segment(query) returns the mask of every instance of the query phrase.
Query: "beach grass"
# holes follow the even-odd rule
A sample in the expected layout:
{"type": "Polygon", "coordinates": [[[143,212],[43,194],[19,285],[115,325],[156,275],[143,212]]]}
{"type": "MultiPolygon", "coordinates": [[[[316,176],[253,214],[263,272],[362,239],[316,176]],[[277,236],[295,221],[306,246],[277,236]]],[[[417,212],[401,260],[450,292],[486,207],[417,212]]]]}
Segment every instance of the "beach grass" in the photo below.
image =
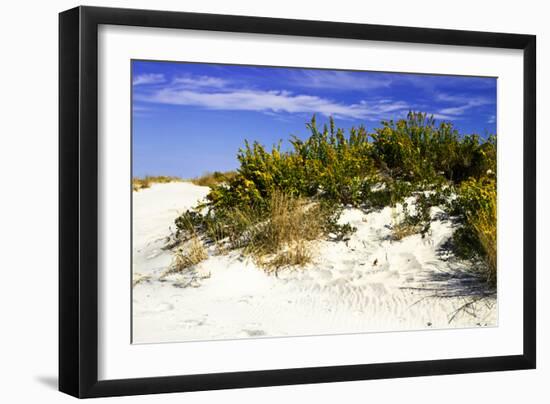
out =
{"type": "Polygon", "coordinates": [[[396,241],[402,240],[403,238],[420,233],[420,226],[411,224],[404,222],[395,224],[392,228],[392,239],[396,241]]]}
{"type": "Polygon", "coordinates": [[[150,188],[152,184],[157,183],[163,183],[178,182],[182,181],[181,178],[173,176],[146,176],[142,178],[136,177],[132,178],[132,191],[138,191],[143,189],[150,188]]]}
{"type": "Polygon", "coordinates": [[[208,255],[207,251],[199,238],[195,236],[189,241],[185,247],[180,247],[176,250],[170,267],[161,275],[161,279],[169,275],[183,272],[188,269],[207,259],[208,255]]]}
{"type": "Polygon", "coordinates": [[[294,265],[303,266],[311,261],[311,254],[308,250],[307,241],[316,240],[326,232],[325,217],[318,203],[312,202],[304,198],[294,197],[275,191],[271,196],[265,216],[261,218],[252,218],[251,223],[256,222],[257,224],[250,226],[256,230],[251,232],[246,243],[245,252],[253,256],[262,267],[269,269],[276,269],[281,267],[294,265]]]}
{"type": "Polygon", "coordinates": [[[229,182],[233,178],[238,174],[234,171],[221,172],[219,171],[215,171],[213,172],[207,172],[201,175],[190,180],[195,185],[212,187],[220,184],[229,182]]]}

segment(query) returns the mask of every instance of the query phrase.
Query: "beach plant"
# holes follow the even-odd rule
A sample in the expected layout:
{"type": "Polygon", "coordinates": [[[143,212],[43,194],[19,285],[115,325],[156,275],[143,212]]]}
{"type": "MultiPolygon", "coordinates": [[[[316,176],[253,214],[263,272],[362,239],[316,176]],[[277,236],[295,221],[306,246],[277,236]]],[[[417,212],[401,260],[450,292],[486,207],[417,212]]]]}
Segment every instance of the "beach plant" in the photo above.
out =
{"type": "Polygon", "coordinates": [[[148,188],[154,183],[161,183],[178,182],[182,181],[181,178],[173,176],[146,176],[142,178],[136,177],[132,178],[132,187],[133,191],[138,191],[142,189],[148,188]]]}
{"type": "Polygon", "coordinates": [[[444,122],[436,125],[435,120],[425,114],[410,112],[405,120],[382,122],[382,127],[369,134],[363,126],[350,129],[346,136],[343,129],[336,129],[333,120],[321,130],[317,127],[315,115],[307,125],[309,136],[304,140],[292,135],[289,141],[291,148],[285,151],[280,142],[269,150],[259,143],[246,141],[236,156],[240,165],[235,174],[221,184],[214,185],[208,199],[212,205],[223,208],[252,204],[266,204],[270,194],[276,190],[295,196],[316,197],[336,201],[344,205],[381,207],[395,204],[427,184],[459,183],[471,177],[478,178],[488,171],[496,172],[496,137],[491,136],[484,140],[476,135],[461,136],[452,124],[444,122]]]}
{"type": "Polygon", "coordinates": [[[246,141],[244,147],[240,149],[237,156],[240,166],[235,177],[226,183],[214,187],[208,198],[212,206],[221,207],[255,204],[265,205],[274,191],[280,191],[292,196],[318,197],[354,205],[361,203],[361,193],[364,181],[375,173],[374,161],[370,158],[368,136],[364,127],[350,129],[350,135],[346,137],[342,129],[335,130],[332,119],[330,129],[326,126],[320,131],[317,127],[315,117],[306,125],[310,135],[305,141],[294,136],[290,140],[291,149],[283,152],[280,142],[269,151],[262,145],[257,142],[250,143],[246,141]]]}
{"type": "Polygon", "coordinates": [[[475,134],[463,136],[448,122],[442,122],[437,126],[435,119],[424,114],[410,112],[405,119],[395,121],[383,121],[381,128],[376,129],[372,135],[372,158],[376,160],[379,167],[394,179],[398,178],[413,182],[417,182],[422,180],[433,181],[440,177],[456,183],[471,177],[478,177],[485,174],[489,170],[496,171],[496,136],[489,136],[485,141],[475,134]]]}
{"type": "Polygon", "coordinates": [[[245,233],[247,238],[244,249],[245,253],[252,255],[260,265],[269,269],[276,269],[282,266],[291,265],[303,265],[309,262],[311,257],[307,249],[307,242],[318,239],[324,233],[323,218],[324,213],[319,204],[306,199],[287,195],[276,191],[271,197],[265,219],[252,227],[253,231],[245,233]]]}
{"type": "Polygon", "coordinates": [[[133,191],[139,191],[139,190],[148,188],[151,186],[151,182],[146,178],[140,179],[142,178],[133,178],[132,181],[132,187],[133,191]]]}
{"type": "Polygon", "coordinates": [[[478,179],[471,178],[461,183],[457,190],[457,198],[451,203],[450,210],[459,219],[461,226],[454,234],[453,238],[455,250],[459,256],[471,259],[481,258],[482,266],[488,282],[496,285],[497,273],[497,204],[496,179],[492,176],[485,176],[478,179]]]}
{"type": "Polygon", "coordinates": [[[266,260],[265,257],[260,257],[256,261],[270,272],[276,272],[280,268],[297,266],[302,267],[313,261],[313,255],[310,247],[305,240],[300,240],[295,242],[286,248],[281,250],[266,260]]]}
{"type": "Polygon", "coordinates": [[[396,217],[395,222],[392,228],[392,239],[397,241],[414,234],[420,234],[423,239],[429,231],[431,222],[431,217],[430,213],[433,201],[424,193],[422,192],[415,195],[414,200],[414,209],[411,210],[408,202],[402,202],[402,217],[399,221],[396,217]]]}
{"type": "Polygon", "coordinates": [[[361,206],[373,209],[380,209],[387,206],[394,207],[397,203],[401,202],[407,197],[411,195],[415,189],[415,186],[410,182],[390,177],[379,177],[379,181],[373,181],[368,179],[364,181],[361,197],[361,206]]]}
{"type": "Polygon", "coordinates": [[[483,261],[488,269],[487,279],[493,283],[496,276],[496,136],[461,135],[450,122],[437,123],[434,118],[423,113],[410,112],[405,119],[384,122],[370,133],[362,126],[345,131],[336,127],[333,119],[319,128],[315,115],[306,126],[308,137],[291,136],[286,147],[280,142],[269,149],[258,142],[245,141],[237,153],[238,170],[228,173],[215,172],[192,180],[196,184],[210,186],[206,202],[176,218],[177,235],[186,241],[198,235],[207,243],[212,243],[224,249],[241,249],[243,254],[252,256],[264,267],[277,267],[294,262],[303,264],[312,258],[307,250],[310,241],[331,234],[331,239],[340,240],[348,237],[354,230],[350,225],[340,224],[338,220],[343,207],[354,207],[365,210],[381,209],[388,206],[393,207],[413,197],[415,210],[404,204],[404,219],[394,226],[393,238],[397,240],[412,234],[426,235],[430,228],[432,208],[438,206],[458,224],[453,241],[457,254],[470,259],[483,261]]]}
{"type": "Polygon", "coordinates": [[[172,262],[168,269],[161,274],[160,279],[162,279],[169,275],[182,272],[194,266],[208,258],[208,254],[203,244],[199,238],[195,236],[185,246],[177,248],[173,256],[172,262]]]}
{"type": "Polygon", "coordinates": [[[224,209],[211,209],[205,215],[189,209],[175,220],[179,239],[185,240],[197,234],[203,234],[207,242],[217,244],[222,250],[241,249],[244,254],[252,257],[261,266],[269,270],[290,265],[304,265],[310,261],[311,255],[308,250],[308,243],[330,233],[339,239],[353,231],[351,226],[337,224],[338,209],[322,201],[317,201],[310,198],[298,197],[277,191],[272,193],[265,205],[245,205],[224,209]]]}
{"type": "Polygon", "coordinates": [[[216,185],[227,183],[230,179],[236,176],[236,171],[219,172],[221,171],[215,171],[213,172],[207,172],[198,177],[196,177],[190,180],[195,185],[212,187],[216,185]]]}

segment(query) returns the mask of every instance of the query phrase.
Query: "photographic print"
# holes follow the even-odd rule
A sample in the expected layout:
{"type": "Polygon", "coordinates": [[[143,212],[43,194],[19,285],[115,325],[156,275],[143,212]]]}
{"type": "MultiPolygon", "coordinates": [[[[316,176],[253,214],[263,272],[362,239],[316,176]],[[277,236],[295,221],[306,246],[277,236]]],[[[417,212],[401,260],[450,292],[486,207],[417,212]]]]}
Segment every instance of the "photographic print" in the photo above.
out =
{"type": "Polygon", "coordinates": [[[132,343],[152,343],[274,337],[492,327],[497,325],[497,78],[481,77],[184,62],[132,60],[132,179],[132,343]]]}

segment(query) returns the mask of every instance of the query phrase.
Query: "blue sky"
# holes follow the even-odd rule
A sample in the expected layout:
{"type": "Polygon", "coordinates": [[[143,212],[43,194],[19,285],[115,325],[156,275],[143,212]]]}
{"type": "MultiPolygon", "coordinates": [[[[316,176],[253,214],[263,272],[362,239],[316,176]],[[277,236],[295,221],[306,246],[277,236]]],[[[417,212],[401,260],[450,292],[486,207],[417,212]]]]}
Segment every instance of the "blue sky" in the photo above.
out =
{"type": "Polygon", "coordinates": [[[236,169],[236,153],[246,139],[270,146],[293,135],[304,138],[308,135],[305,126],[315,112],[321,126],[332,115],[338,127],[348,128],[363,124],[370,130],[380,126],[380,121],[405,117],[409,110],[427,112],[439,120],[451,121],[462,134],[478,133],[482,136],[496,133],[496,78],[490,78],[328,70],[168,62],[132,61],[133,176],[172,175],[188,178],[197,176],[208,171],[236,169]]]}

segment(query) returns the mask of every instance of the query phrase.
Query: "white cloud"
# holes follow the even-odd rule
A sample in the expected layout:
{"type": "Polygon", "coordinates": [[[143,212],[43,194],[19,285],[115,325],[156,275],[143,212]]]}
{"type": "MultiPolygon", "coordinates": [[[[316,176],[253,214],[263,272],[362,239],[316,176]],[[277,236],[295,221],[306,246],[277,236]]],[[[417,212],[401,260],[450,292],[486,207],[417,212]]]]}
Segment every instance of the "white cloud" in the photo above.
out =
{"type": "Polygon", "coordinates": [[[363,101],[353,104],[347,104],[338,102],[322,97],[275,90],[270,91],[243,89],[203,92],[169,87],[146,94],[136,95],[137,100],[165,104],[194,106],[210,109],[250,111],[280,113],[317,113],[327,116],[332,116],[341,118],[364,119],[374,119],[387,118],[387,113],[407,113],[409,105],[401,101],[391,102],[387,100],[367,102],[363,101]]]}
{"type": "Polygon", "coordinates": [[[364,90],[387,87],[391,86],[391,80],[387,78],[376,77],[349,72],[341,71],[307,70],[299,70],[292,73],[290,77],[292,84],[298,86],[308,88],[318,88],[344,90],[364,90]]]}
{"type": "Polygon", "coordinates": [[[183,88],[222,88],[226,87],[229,83],[229,81],[220,78],[207,76],[189,76],[181,76],[173,78],[173,84],[181,86],[183,88]]]}
{"type": "Polygon", "coordinates": [[[439,120],[454,121],[460,120],[463,119],[458,116],[448,115],[436,112],[436,113],[431,114],[427,114],[427,115],[439,120]]]}
{"type": "Polygon", "coordinates": [[[157,84],[165,82],[165,78],[163,74],[154,74],[150,73],[152,74],[143,74],[135,76],[133,80],[133,84],[134,86],[147,84],[157,84]]]}
{"type": "Polygon", "coordinates": [[[140,112],[146,111],[150,111],[151,109],[151,108],[139,105],[134,105],[133,107],[133,111],[140,112]]]}
{"type": "MultiPolygon", "coordinates": [[[[361,100],[355,103],[348,103],[321,96],[282,90],[265,90],[247,87],[238,87],[235,82],[217,77],[188,75],[174,77],[168,80],[162,75],[144,75],[136,77],[134,84],[145,84],[165,82],[163,86],[143,86],[134,91],[134,99],[141,102],[190,106],[208,109],[239,111],[253,111],[271,114],[293,113],[318,114],[343,119],[377,120],[404,117],[413,106],[405,102],[388,98],[361,100]]],[[[300,77],[307,77],[307,86],[312,88],[317,86],[362,89],[389,85],[389,81],[357,80],[357,77],[345,72],[317,71],[300,71],[300,77]]],[[[290,79],[293,83],[297,76],[290,79]]]]}
{"type": "MultiPolygon", "coordinates": [[[[191,106],[209,109],[237,111],[253,111],[271,114],[296,113],[319,114],[344,119],[378,120],[391,118],[396,119],[401,118],[410,110],[419,107],[402,101],[383,98],[372,100],[362,100],[356,103],[347,103],[320,96],[281,90],[266,90],[236,87],[234,82],[217,77],[188,75],[175,77],[168,82],[163,75],[144,75],[136,77],[137,84],[166,82],[166,86],[144,87],[134,93],[135,100],[144,102],[177,105],[191,106]]],[[[303,87],[355,89],[390,85],[391,81],[364,79],[346,72],[330,71],[301,71],[289,79],[295,84],[297,79],[301,77],[303,87]]],[[[435,110],[431,115],[436,119],[458,121],[469,109],[494,102],[482,97],[474,98],[456,94],[437,93],[434,100],[450,104],[459,104],[435,110]]]]}
{"type": "Polygon", "coordinates": [[[147,117],[151,116],[151,111],[152,113],[153,109],[149,107],[140,105],[133,105],[132,112],[132,114],[134,118],[139,117],[147,117]]]}
{"type": "Polygon", "coordinates": [[[460,115],[464,114],[467,110],[473,107],[473,105],[471,104],[468,104],[457,107],[453,107],[445,108],[439,110],[439,113],[449,115],[460,115]]]}
{"type": "Polygon", "coordinates": [[[496,123],[496,116],[494,115],[490,115],[487,122],[488,124],[492,124],[496,123]]]}
{"type": "Polygon", "coordinates": [[[469,110],[476,107],[492,104],[494,102],[489,99],[484,97],[469,97],[461,95],[453,95],[441,93],[436,96],[437,100],[450,103],[461,104],[461,105],[443,108],[438,111],[438,114],[445,115],[454,116],[452,117],[461,116],[469,110]]]}

